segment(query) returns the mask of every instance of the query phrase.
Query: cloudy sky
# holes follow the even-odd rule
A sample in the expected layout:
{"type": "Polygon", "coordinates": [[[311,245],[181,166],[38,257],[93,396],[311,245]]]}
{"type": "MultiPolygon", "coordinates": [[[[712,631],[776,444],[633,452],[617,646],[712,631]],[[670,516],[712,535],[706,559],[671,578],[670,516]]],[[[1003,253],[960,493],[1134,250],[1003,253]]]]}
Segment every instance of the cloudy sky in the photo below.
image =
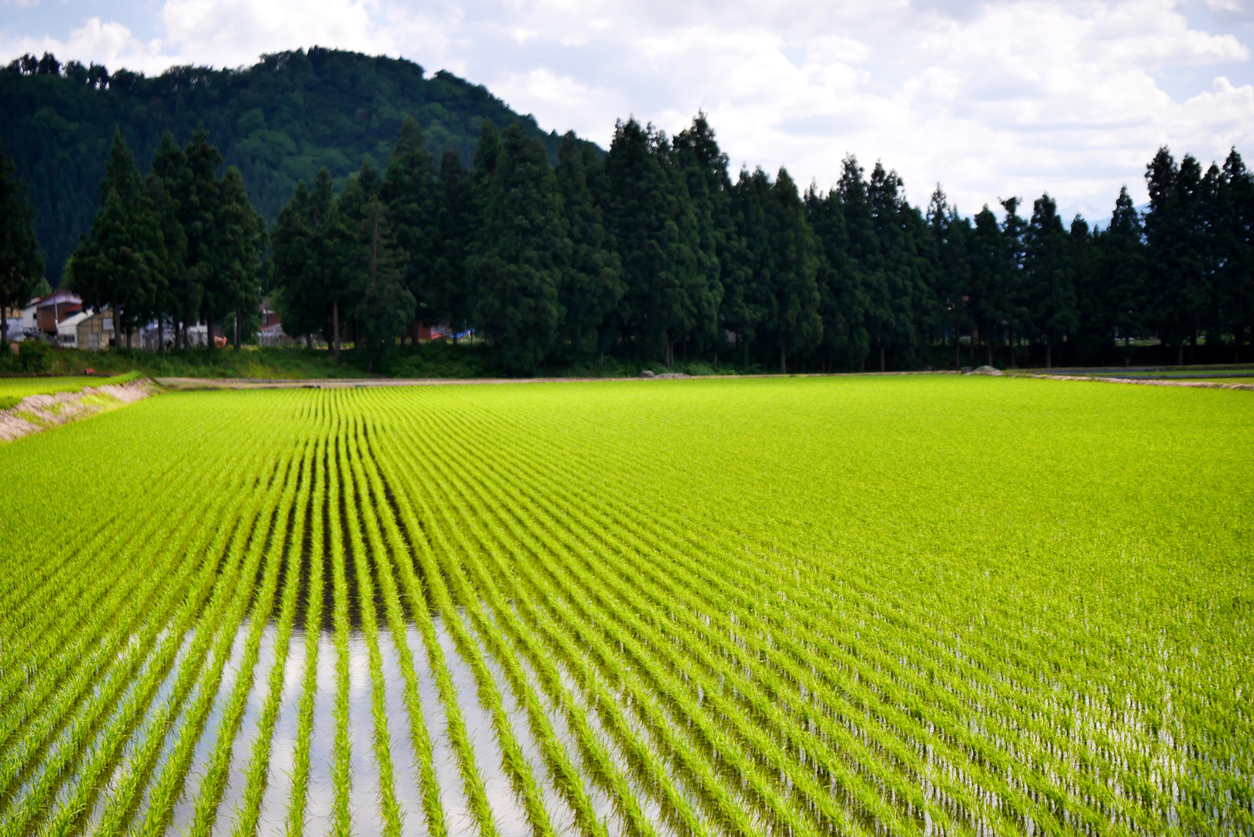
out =
{"type": "Polygon", "coordinates": [[[938,181],[965,215],[1000,197],[1054,195],[1064,212],[1104,222],[1122,183],[1144,202],[1143,168],[1158,146],[1220,162],[1232,146],[1254,159],[1254,0],[1136,0],[979,3],[965,0],[885,0],[859,3],[836,0],[689,0],[474,0],[434,2],[407,0],[0,0],[0,59],[31,52],[157,73],[172,64],[248,65],[262,53],[318,44],[410,58],[431,72],[443,68],[487,87],[521,113],[533,113],[544,129],[571,130],[607,146],[616,119],[634,115],[673,134],[704,108],[735,167],[788,168],[796,180],[826,188],[836,180],[842,158],[852,151],[868,169],[877,159],[902,173],[911,202],[923,204],[938,181]]]}

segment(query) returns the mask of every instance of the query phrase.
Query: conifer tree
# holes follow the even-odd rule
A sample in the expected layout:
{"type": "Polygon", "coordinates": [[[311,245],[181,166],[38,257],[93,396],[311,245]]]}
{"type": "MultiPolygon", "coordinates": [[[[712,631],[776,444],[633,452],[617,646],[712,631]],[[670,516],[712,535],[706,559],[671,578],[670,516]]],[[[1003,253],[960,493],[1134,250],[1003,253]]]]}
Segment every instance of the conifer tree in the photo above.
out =
{"type": "Polygon", "coordinates": [[[975,218],[974,230],[971,237],[970,260],[972,275],[969,306],[974,318],[979,337],[985,348],[989,365],[995,365],[994,352],[1007,325],[1012,302],[1008,294],[1010,264],[1002,227],[993,211],[986,204],[975,218]]]}
{"type": "Polygon", "coordinates": [[[449,148],[444,151],[441,161],[440,176],[437,193],[437,227],[438,244],[433,283],[433,307],[438,317],[447,321],[453,331],[453,339],[456,344],[458,331],[465,329],[470,319],[470,292],[465,266],[467,249],[474,240],[474,226],[476,222],[474,194],[466,172],[462,167],[460,156],[455,149],[449,148]]]}
{"type": "Polygon", "coordinates": [[[624,294],[620,257],[608,249],[608,236],[604,226],[602,210],[595,200],[589,180],[600,164],[591,146],[579,144],[573,133],[567,133],[560,146],[556,177],[563,201],[563,217],[572,245],[571,261],[559,288],[559,299],[564,312],[558,343],[559,353],[567,360],[587,358],[601,354],[610,347],[615,336],[607,326],[607,318],[617,307],[624,294]]]}
{"type": "Polygon", "coordinates": [[[1133,336],[1145,336],[1151,324],[1152,313],[1148,297],[1145,251],[1141,217],[1134,207],[1125,185],[1120,191],[1109,225],[1098,236],[1099,258],[1097,273],[1101,287],[1105,289],[1107,300],[1105,307],[1110,313],[1113,327],[1125,342],[1125,362],[1130,361],[1130,344],[1133,336]]]}
{"type": "Polygon", "coordinates": [[[673,160],[666,136],[631,119],[617,124],[606,163],[610,191],[606,216],[615,247],[622,258],[625,293],[622,311],[627,338],[635,337],[639,356],[654,357],[659,349],[666,365],[673,363],[675,343],[708,326],[706,318],[716,315],[712,289],[700,271],[697,253],[700,246],[698,224],[684,180],[673,160]]]}
{"type": "Polygon", "coordinates": [[[438,220],[438,191],[434,178],[433,164],[422,129],[412,117],[406,117],[402,124],[399,139],[389,160],[385,178],[381,188],[381,197],[386,205],[388,219],[398,245],[405,255],[402,283],[416,301],[415,335],[418,320],[432,322],[445,312],[436,311],[441,290],[436,275],[436,263],[442,250],[438,220]]]}
{"type": "Polygon", "coordinates": [[[159,220],[120,131],[115,131],[105,178],[101,183],[102,202],[89,234],[81,242],[72,259],[67,285],[82,298],[85,307],[99,309],[112,308],[116,330],[126,333],[128,347],[132,346],[133,332],[153,315],[163,290],[166,250],[159,220]]]}
{"type": "MultiPolygon", "coordinates": [[[[891,326],[892,310],[889,287],[875,218],[862,169],[853,155],[849,155],[842,161],[842,173],[837,187],[844,213],[849,241],[848,257],[860,291],[863,317],[862,326],[867,335],[868,349],[875,348],[883,352],[891,326]]],[[[864,368],[866,354],[858,359],[859,368],[864,368]]]]}
{"type": "MultiPolygon", "coordinates": [[[[770,194],[772,185],[768,176],[760,167],[751,173],[742,169],[732,195],[736,238],[740,245],[736,266],[739,274],[723,307],[728,326],[737,334],[745,365],[749,366],[755,342],[766,333],[771,301],[772,276],[770,194]]],[[[778,349],[768,343],[766,350],[768,354],[777,354],[778,349]]]]}
{"type": "Polygon", "coordinates": [[[308,187],[303,180],[297,184],[293,197],[279,213],[271,234],[271,262],[272,276],[277,289],[274,302],[280,314],[285,332],[294,336],[305,335],[307,340],[314,333],[321,333],[325,327],[325,318],[317,291],[312,285],[315,269],[311,256],[316,244],[312,201],[308,187]]]}
{"type": "Polygon", "coordinates": [[[185,325],[196,321],[202,292],[198,274],[189,268],[189,237],[187,224],[193,223],[184,203],[191,200],[189,184],[190,173],[186,154],[169,131],[163,134],[145,185],[158,213],[167,248],[166,271],[167,286],[157,307],[159,330],[163,331],[162,322],[169,315],[175,328],[175,347],[182,347],[186,339],[185,325]]]}
{"type": "Polygon", "coordinates": [[[1185,155],[1178,168],[1167,147],[1161,147],[1147,167],[1146,177],[1151,205],[1144,219],[1149,290],[1154,302],[1153,324],[1163,342],[1177,348],[1177,363],[1183,364],[1185,342],[1191,341],[1196,345],[1197,336],[1211,302],[1211,289],[1207,280],[1203,211],[1201,166],[1191,155],[1185,155]]]}
{"type": "Polygon", "coordinates": [[[696,223],[696,254],[698,271],[706,286],[697,293],[696,326],[692,335],[701,351],[711,350],[717,360],[717,351],[724,339],[721,307],[726,291],[724,279],[735,282],[737,251],[735,246],[731,199],[732,186],[728,172],[728,158],[718,146],[714,131],[703,112],[699,112],[690,127],[675,136],[672,143],[674,165],[684,181],[696,223]]]}
{"type": "Polygon", "coordinates": [[[555,348],[562,312],[558,294],[562,276],[569,267],[572,248],[562,220],[562,202],[555,175],[546,158],[544,147],[538,141],[527,138],[517,123],[505,130],[492,174],[480,180],[486,187],[480,206],[479,237],[466,264],[475,292],[473,316],[477,328],[494,344],[499,362],[513,372],[526,373],[538,367],[555,348]]]}
{"type": "Polygon", "coordinates": [[[1028,337],[1044,340],[1046,352],[1046,368],[1052,368],[1053,346],[1075,331],[1078,321],[1074,268],[1071,262],[1071,242],[1057,213],[1056,202],[1046,194],[1034,201],[1034,211],[1025,233],[1023,278],[1026,315],[1023,326],[1028,337]]]}
{"type": "Polygon", "coordinates": [[[848,253],[849,241],[840,194],[834,189],[820,195],[812,184],[805,196],[807,218],[815,234],[819,252],[819,267],[816,279],[820,294],[820,310],[823,326],[823,335],[820,352],[827,370],[856,368],[868,353],[869,339],[865,326],[865,302],[862,289],[848,253]]]}
{"type": "Polygon", "coordinates": [[[1233,337],[1233,362],[1239,362],[1243,344],[1254,340],[1254,177],[1245,166],[1241,157],[1233,147],[1225,161],[1218,190],[1216,216],[1217,220],[1216,243],[1220,253],[1221,263],[1216,279],[1220,323],[1233,337]]]}
{"type": "Polygon", "coordinates": [[[355,313],[361,325],[362,345],[367,363],[367,372],[373,372],[376,366],[385,362],[414,318],[416,302],[413,295],[404,285],[406,253],[398,248],[392,235],[385,204],[379,195],[373,195],[363,209],[364,268],[357,280],[361,288],[355,313]]]}
{"type": "Polygon", "coordinates": [[[819,311],[820,295],[816,279],[819,263],[814,235],[806,219],[804,207],[795,183],[782,167],[769,193],[770,299],[765,326],[774,333],[778,349],[781,375],[787,373],[788,353],[806,355],[822,341],[823,324],[819,311]]]}
{"type": "Polygon", "coordinates": [[[32,226],[33,210],[27,202],[25,187],[16,177],[14,164],[0,148],[0,351],[7,351],[8,328],[7,309],[24,307],[29,301],[39,281],[43,278],[44,266],[32,226]]]}
{"type": "Polygon", "coordinates": [[[955,370],[961,367],[960,336],[969,335],[973,324],[968,307],[971,272],[969,252],[972,229],[969,220],[960,216],[956,207],[951,206],[941,186],[938,184],[930,199],[926,218],[938,252],[938,267],[932,287],[937,306],[939,333],[938,337],[943,340],[947,337],[953,341],[955,370]]]}

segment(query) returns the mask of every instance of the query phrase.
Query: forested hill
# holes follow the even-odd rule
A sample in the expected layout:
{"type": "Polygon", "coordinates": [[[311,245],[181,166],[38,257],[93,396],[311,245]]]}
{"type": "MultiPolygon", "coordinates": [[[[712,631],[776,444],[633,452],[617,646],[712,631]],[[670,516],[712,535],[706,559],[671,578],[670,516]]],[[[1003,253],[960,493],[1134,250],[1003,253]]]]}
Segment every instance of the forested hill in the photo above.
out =
{"type": "Polygon", "coordinates": [[[169,129],[182,144],[202,123],[228,163],[238,166],[253,205],[270,221],[290,198],[299,179],[311,182],[324,165],[338,182],[359,168],[366,153],[385,166],[405,115],[412,115],[423,128],[430,150],[437,156],[451,144],[469,165],[485,117],[502,127],[521,119],[525,133],[540,140],[555,162],[559,135],[543,133],[532,117],[516,114],[486,89],[443,71],[427,78],[422,67],[410,61],[316,48],[267,55],[255,66],[241,70],[176,67],[152,79],[123,69],[112,72],[98,65],[60,64],[53,57],[17,59],[0,73],[0,143],[14,161],[36,211],[35,227],[52,284],[57,284],[64,263],[99,207],[99,190],[115,126],[119,126],[141,169],[146,170],[163,132],[169,129]]]}

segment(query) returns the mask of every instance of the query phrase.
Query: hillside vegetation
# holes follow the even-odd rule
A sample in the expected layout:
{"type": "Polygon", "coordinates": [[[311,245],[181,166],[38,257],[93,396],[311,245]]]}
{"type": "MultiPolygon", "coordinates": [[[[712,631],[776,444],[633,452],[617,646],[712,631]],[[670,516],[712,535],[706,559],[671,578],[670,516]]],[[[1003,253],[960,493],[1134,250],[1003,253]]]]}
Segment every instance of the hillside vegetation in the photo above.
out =
{"type": "Polygon", "coordinates": [[[531,117],[518,115],[487,90],[441,70],[431,77],[412,61],[314,47],[264,56],[258,64],[241,70],[180,66],[152,78],[123,69],[111,73],[100,65],[60,64],[54,57],[20,59],[0,72],[0,144],[15,161],[18,175],[27,185],[36,211],[36,230],[54,286],[80,235],[91,227],[115,125],[145,170],[166,129],[184,143],[202,123],[228,163],[239,167],[251,202],[268,221],[273,219],[301,179],[311,182],[322,166],[340,181],[360,166],[365,153],[386,164],[405,115],[412,116],[423,128],[432,154],[452,146],[469,164],[484,118],[504,126],[521,119],[525,133],[541,141],[555,160],[558,136],[544,134],[531,117]]]}

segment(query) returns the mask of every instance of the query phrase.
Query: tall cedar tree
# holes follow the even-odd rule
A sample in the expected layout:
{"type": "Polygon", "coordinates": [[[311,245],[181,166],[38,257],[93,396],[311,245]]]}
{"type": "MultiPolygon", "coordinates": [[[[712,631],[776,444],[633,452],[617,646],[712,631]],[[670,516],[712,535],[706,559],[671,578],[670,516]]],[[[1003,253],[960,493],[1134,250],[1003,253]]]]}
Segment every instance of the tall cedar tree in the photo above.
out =
{"type": "Polygon", "coordinates": [[[632,119],[617,124],[606,160],[609,188],[607,219],[614,246],[622,258],[625,289],[624,304],[619,310],[624,340],[636,339],[634,355],[653,359],[660,348],[664,364],[673,363],[675,343],[706,327],[698,318],[715,309],[712,289],[700,271],[698,252],[700,246],[698,222],[682,173],[674,161],[670,144],[665,135],[632,119]]]}
{"type": "Polygon", "coordinates": [[[385,364],[415,316],[416,300],[404,284],[406,253],[399,250],[392,235],[386,207],[379,195],[373,195],[362,210],[362,237],[365,241],[363,270],[358,282],[362,288],[355,313],[361,328],[361,345],[367,361],[367,373],[385,364]]]}
{"type": "Polygon", "coordinates": [[[934,336],[941,341],[953,341],[955,370],[961,367],[961,336],[970,334],[974,324],[968,306],[969,296],[966,292],[972,282],[969,251],[972,228],[969,220],[960,216],[955,206],[951,206],[941,186],[938,184],[929,201],[926,219],[938,253],[938,264],[933,289],[937,311],[939,332],[934,336]]]}
{"type": "MultiPolygon", "coordinates": [[[[891,329],[892,309],[889,286],[875,217],[862,169],[852,154],[843,159],[841,177],[837,187],[844,213],[849,243],[848,260],[856,282],[860,288],[863,303],[861,328],[866,330],[868,349],[875,347],[884,358],[886,338],[891,329]]],[[[864,368],[866,352],[858,360],[859,368],[864,368]]]]}
{"type": "Polygon", "coordinates": [[[1067,364],[1084,364],[1100,362],[1100,358],[1110,353],[1113,319],[1104,303],[1106,295],[1098,280],[1100,252],[1096,235],[1092,233],[1086,220],[1077,214],[1071,222],[1069,233],[1070,256],[1075,286],[1077,319],[1074,333],[1068,343],[1067,364]]]}
{"type": "Polygon", "coordinates": [[[676,134],[672,142],[673,162],[684,181],[697,224],[696,254],[698,271],[705,285],[696,296],[695,322],[691,337],[699,353],[712,352],[715,358],[722,342],[721,307],[726,290],[724,276],[734,282],[736,249],[732,244],[734,229],[731,204],[731,183],[728,171],[728,159],[717,144],[715,133],[703,112],[699,112],[690,127],[676,134]]]}
{"type": "Polygon", "coordinates": [[[0,148],[0,349],[7,352],[8,327],[7,309],[25,307],[43,275],[44,267],[32,225],[34,212],[27,201],[25,186],[16,178],[14,164],[0,148]]]}
{"type": "Polygon", "coordinates": [[[453,330],[453,339],[456,343],[458,333],[466,328],[470,319],[470,293],[465,266],[467,249],[473,241],[476,219],[473,188],[456,149],[448,148],[444,152],[441,160],[436,222],[438,250],[434,268],[431,303],[437,318],[445,320],[453,330]]]}
{"type": "Polygon", "coordinates": [[[1225,161],[1216,197],[1216,244],[1221,254],[1222,262],[1216,277],[1219,327],[1233,337],[1233,362],[1240,362],[1243,343],[1254,340],[1254,177],[1233,148],[1225,161]]]}
{"type": "Polygon", "coordinates": [[[316,221],[314,217],[312,199],[308,188],[302,179],[297,185],[293,197],[280,212],[271,233],[271,268],[273,280],[276,286],[273,302],[280,315],[285,333],[294,336],[304,336],[308,346],[312,333],[322,333],[324,326],[324,317],[311,281],[313,272],[310,256],[315,244],[316,221]]]}
{"type": "MultiPolygon", "coordinates": [[[[745,366],[749,365],[754,351],[761,348],[760,338],[769,337],[767,321],[771,302],[772,279],[770,193],[772,186],[768,175],[759,167],[751,173],[742,169],[733,191],[733,206],[735,221],[735,234],[741,245],[737,266],[741,274],[727,306],[728,324],[737,332],[745,366]]],[[[777,347],[768,342],[765,350],[771,362],[778,353],[777,347]]]]}
{"type": "Polygon", "coordinates": [[[1097,271],[1100,285],[1105,291],[1106,298],[1100,308],[1109,312],[1112,330],[1124,340],[1125,362],[1130,362],[1130,346],[1132,338],[1146,336],[1154,321],[1148,294],[1145,246],[1141,215],[1134,207],[1125,185],[1120,192],[1108,226],[1098,236],[1099,258],[1097,271]]]}
{"type": "Polygon", "coordinates": [[[839,192],[834,189],[821,195],[813,185],[806,192],[805,201],[808,221],[815,233],[819,248],[819,268],[816,278],[820,294],[820,309],[823,325],[823,337],[819,352],[827,371],[857,368],[869,350],[869,337],[865,327],[865,302],[864,292],[849,256],[849,238],[846,228],[843,206],[839,192]]]}
{"type": "Polygon", "coordinates": [[[101,183],[101,209],[93,220],[91,231],[82,241],[70,261],[68,284],[82,299],[85,307],[101,310],[111,308],[117,330],[125,333],[128,347],[132,346],[133,332],[153,315],[163,291],[166,249],[160,222],[120,131],[115,131],[106,176],[101,183]]]}
{"type": "Polygon", "coordinates": [[[1012,302],[1008,295],[1010,265],[1003,230],[993,211],[986,204],[976,216],[970,251],[971,283],[969,290],[969,307],[976,325],[976,335],[983,344],[987,354],[987,363],[995,366],[995,348],[1000,345],[1000,338],[1009,322],[1009,312],[1012,302]]]}
{"type": "Polygon", "coordinates": [[[823,324],[819,311],[820,295],[816,279],[819,265],[817,244],[812,230],[806,220],[805,209],[795,183],[782,167],[770,191],[768,203],[770,262],[769,300],[764,326],[774,333],[778,350],[781,375],[787,373],[787,359],[790,352],[804,356],[821,343],[823,324]]]}
{"type": "Polygon", "coordinates": [[[381,192],[390,228],[394,231],[397,246],[406,254],[402,280],[405,287],[416,301],[417,315],[413,324],[415,336],[418,321],[433,322],[444,312],[437,311],[440,294],[436,265],[441,253],[440,230],[438,226],[438,190],[434,178],[433,162],[422,129],[411,117],[406,117],[402,124],[399,139],[389,160],[381,192]]]}
{"type": "Polygon", "coordinates": [[[886,171],[881,163],[877,162],[867,183],[867,193],[879,247],[886,293],[875,337],[879,352],[879,371],[886,370],[888,352],[906,356],[913,362],[917,345],[916,310],[921,314],[915,259],[915,242],[904,222],[903,215],[907,209],[900,179],[895,171],[886,171]]]}
{"type": "Polygon", "coordinates": [[[1044,341],[1047,368],[1052,368],[1053,346],[1074,333],[1079,324],[1071,240],[1057,213],[1056,202],[1046,194],[1034,201],[1034,211],[1025,233],[1023,278],[1027,312],[1024,327],[1027,337],[1044,341]]]}
{"type": "Polygon", "coordinates": [[[1146,177],[1151,204],[1144,220],[1149,270],[1148,285],[1155,306],[1151,319],[1162,341],[1177,348],[1177,363],[1185,363],[1185,341],[1195,342],[1211,305],[1211,295],[1206,266],[1202,172],[1200,164],[1190,155],[1185,156],[1178,168],[1167,147],[1161,147],[1147,167],[1146,177]]]}
{"type": "Polygon", "coordinates": [[[514,373],[527,373],[540,366],[556,346],[562,312],[558,291],[565,271],[569,268],[572,246],[563,224],[561,196],[554,171],[547,161],[543,145],[527,137],[516,123],[505,131],[493,172],[481,181],[486,188],[480,207],[479,237],[466,264],[476,295],[473,318],[477,328],[493,343],[499,362],[514,373]]]}
{"type": "Polygon", "coordinates": [[[200,289],[189,280],[187,265],[188,237],[179,218],[179,202],[176,196],[179,181],[186,173],[185,156],[172,135],[167,132],[163,137],[152,167],[144,182],[144,188],[157,214],[166,248],[165,271],[165,285],[160,289],[155,307],[158,328],[157,343],[159,352],[165,350],[165,323],[168,318],[175,327],[174,341],[176,348],[182,344],[184,333],[179,324],[194,318],[200,295],[200,289]]]}
{"type": "Polygon", "coordinates": [[[588,145],[580,145],[573,133],[567,133],[560,146],[556,177],[563,204],[563,218],[573,248],[569,267],[559,287],[559,299],[564,312],[558,340],[558,357],[567,360],[577,360],[600,355],[611,346],[615,335],[607,325],[607,318],[617,307],[624,294],[620,257],[608,249],[608,238],[601,209],[594,196],[590,180],[595,177],[601,165],[594,150],[588,145]]]}

